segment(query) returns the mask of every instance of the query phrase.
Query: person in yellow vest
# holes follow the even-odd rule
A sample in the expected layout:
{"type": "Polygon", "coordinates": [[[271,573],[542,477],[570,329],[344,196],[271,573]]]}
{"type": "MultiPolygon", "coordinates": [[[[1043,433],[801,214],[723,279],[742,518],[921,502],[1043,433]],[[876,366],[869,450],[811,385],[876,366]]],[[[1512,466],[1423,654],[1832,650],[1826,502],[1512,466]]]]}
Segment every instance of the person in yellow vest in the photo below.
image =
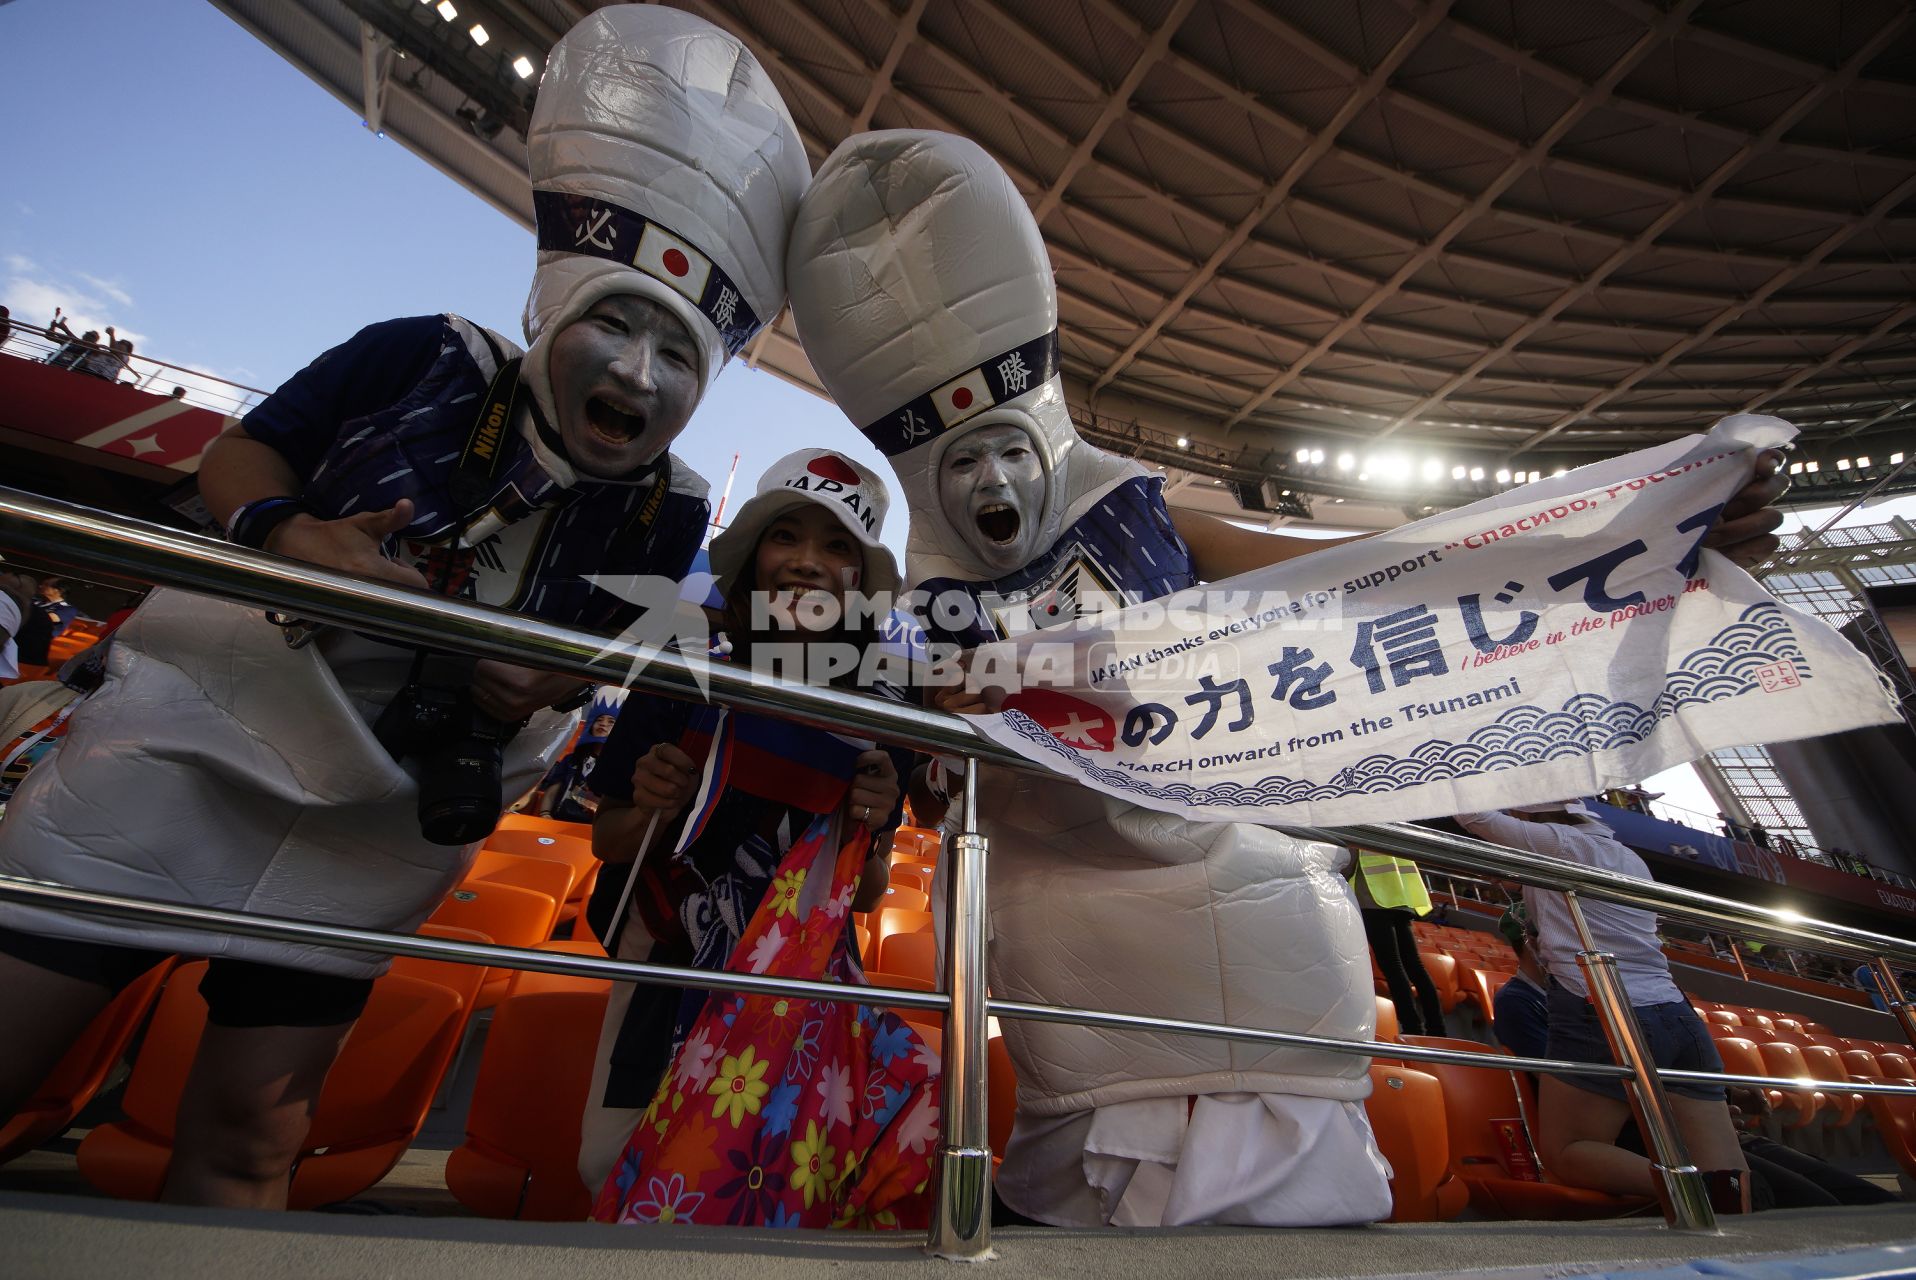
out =
{"type": "Polygon", "coordinates": [[[1353,862],[1352,880],[1369,945],[1387,986],[1403,1034],[1443,1036],[1447,1034],[1439,992],[1419,956],[1411,926],[1413,919],[1431,913],[1432,903],[1426,886],[1414,862],[1390,855],[1359,848],[1353,862]]]}

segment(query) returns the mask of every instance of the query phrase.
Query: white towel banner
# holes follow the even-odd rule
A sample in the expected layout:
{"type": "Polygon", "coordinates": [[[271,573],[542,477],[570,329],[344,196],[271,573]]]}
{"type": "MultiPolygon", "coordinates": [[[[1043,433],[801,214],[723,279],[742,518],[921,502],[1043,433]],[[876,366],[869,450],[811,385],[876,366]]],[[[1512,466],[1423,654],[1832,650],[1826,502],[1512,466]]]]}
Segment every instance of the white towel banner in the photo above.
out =
{"type": "Polygon", "coordinates": [[[1146,806],[1199,818],[1274,823],[1348,823],[1419,818],[1589,795],[1728,747],[1802,738],[1895,720],[1896,709],[1872,663],[1823,622],[1779,604],[1739,567],[1699,545],[1718,511],[1751,474],[1753,450],[1785,444],[1795,433],[1782,419],[1738,414],[1710,432],[1593,465],[1304,558],[1081,622],[982,647],[972,660],[973,681],[1012,690],[1002,714],[970,717],[992,740],[1103,792],[1146,806]]]}

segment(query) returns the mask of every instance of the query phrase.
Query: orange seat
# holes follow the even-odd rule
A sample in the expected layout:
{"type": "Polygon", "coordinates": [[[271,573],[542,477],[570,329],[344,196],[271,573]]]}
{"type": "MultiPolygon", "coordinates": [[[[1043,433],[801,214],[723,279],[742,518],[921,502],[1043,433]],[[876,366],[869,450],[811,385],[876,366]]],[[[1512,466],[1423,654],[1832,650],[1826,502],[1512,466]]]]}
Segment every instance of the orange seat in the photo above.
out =
{"type": "MultiPolygon", "coordinates": [[[[485,880],[464,882],[447,896],[430,916],[429,923],[482,933],[499,946],[531,948],[549,939],[557,914],[557,902],[551,895],[512,884],[485,880]]],[[[477,1008],[489,1008],[503,996],[512,971],[503,969],[488,969],[477,1008]]]]}
{"type": "Polygon", "coordinates": [[[855,941],[862,967],[868,970],[875,964],[875,950],[871,932],[867,925],[854,921],[855,941]]]}
{"type": "Polygon", "coordinates": [[[495,836],[499,833],[521,831],[530,831],[550,835],[561,835],[585,840],[589,845],[592,826],[588,823],[573,823],[535,814],[507,813],[502,816],[495,830],[495,836]]]}
{"type": "MultiPolygon", "coordinates": [[[[1584,1219],[1616,1216],[1638,1208],[1646,1201],[1621,1198],[1552,1181],[1548,1170],[1542,1170],[1543,1182],[1517,1176],[1524,1170],[1508,1167],[1500,1134],[1507,1135],[1519,1151],[1534,1154],[1528,1129],[1537,1112],[1534,1090],[1525,1072],[1419,1061],[1416,1068],[1437,1078],[1442,1087],[1447,1128],[1449,1169],[1468,1189],[1471,1206],[1488,1218],[1527,1220],[1584,1219]]],[[[1445,1037],[1405,1036],[1404,1043],[1482,1053],[1504,1053],[1472,1041],[1445,1037]]]]}
{"type": "Polygon", "coordinates": [[[926,895],[928,902],[936,869],[930,866],[919,864],[896,864],[890,867],[889,880],[892,885],[913,888],[926,895]]]}
{"type": "Polygon", "coordinates": [[[128,1045],[155,1003],[175,962],[170,958],[159,963],[120,992],[94,1019],[12,1118],[0,1126],[0,1165],[63,1133],[97,1092],[127,1051],[128,1045]]]}
{"type": "MultiPolygon", "coordinates": [[[[1840,1053],[1828,1047],[1814,1044],[1796,1046],[1811,1078],[1828,1081],[1848,1081],[1850,1077],[1840,1053]]],[[[1832,1124],[1838,1127],[1849,1125],[1863,1107],[1862,1095],[1844,1091],[1833,1091],[1828,1094],[1832,1117],[1832,1124]]]]}
{"type": "Polygon", "coordinates": [[[911,933],[893,933],[882,938],[878,945],[878,969],[884,972],[923,979],[928,982],[936,982],[936,938],[930,931],[911,933]]]}
{"type": "Polygon", "coordinates": [[[1735,1028],[1741,1027],[1742,1023],[1741,1016],[1731,1011],[1722,1009],[1712,1009],[1706,1016],[1706,1020],[1711,1024],[1735,1028]]]}
{"type": "MultiPolygon", "coordinates": [[[[866,973],[866,979],[872,987],[928,992],[933,992],[937,989],[934,981],[928,978],[879,970],[871,970],[866,973]]],[[[913,1010],[915,1014],[921,1011],[913,1010]]]]}
{"type": "Polygon", "coordinates": [[[1747,1028],[1758,1028],[1775,1033],[1776,1029],[1774,1020],[1766,1014],[1753,1011],[1742,1013],[1741,1025],[1747,1028]]]}
{"type": "Polygon", "coordinates": [[[1804,1024],[1797,1019],[1785,1017],[1778,1017],[1774,1019],[1775,1028],[1779,1033],[1799,1038],[1807,1034],[1804,1024]]]}
{"type": "Polygon", "coordinates": [[[571,876],[560,914],[561,922],[575,919],[589,898],[603,864],[593,855],[589,835],[583,838],[558,832],[519,829],[508,831],[497,831],[483,844],[486,850],[560,862],[568,866],[571,876]]]}
{"type": "Polygon", "coordinates": [[[1395,1042],[1401,1039],[1400,1026],[1394,1003],[1386,996],[1380,995],[1375,997],[1375,1029],[1374,1040],[1382,1042],[1395,1042]]]}
{"type": "Polygon", "coordinates": [[[879,905],[875,910],[903,910],[924,912],[929,910],[928,894],[924,891],[908,885],[903,885],[893,882],[888,884],[879,905]]]}
{"type": "MultiPolygon", "coordinates": [[[[377,1182],[397,1161],[415,1135],[455,1049],[465,1010],[458,995],[448,988],[408,976],[390,974],[376,982],[365,1011],[352,1030],[323,1086],[292,1182],[289,1207],[308,1208],[357,1195],[377,1182]]],[[[206,1022],[206,1007],[197,990],[207,962],[197,961],[177,967],[158,1003],[122,1099],[125,1120],[94,1128],[81,1143],[77,1157],[81,1173],[98,1190],[124,1199],[153,1200],[160,1194],[172,1152],[176,1110],[206,1022]]]]}
{"type": "MultiPolygon", "coordinates": [[[[1779,1039],[1758,1042],[1756,1047],[1767,1068],[1767,1075],[1805,1079],[1814,1078],[1806,1063],[1798,1046],[1779,1039]]],[[[1834,1109],[1834,1100],[1821,1091],[1810,1089],[1786,1090],[1781,1110],[1794,1111],[1796,1118],[1786,1127],[1799,1128],[1812,1123],[1819,1111],[1834,1109]]]]}
{"type": "Polygon", "coordinates": [[[586,1188],[578,1174],[581,1120],[588,1097],[596,1047],[610,988],[607,981],[521,971],[495,1012],[467,1116],[465,1142],[448,1156],[445,1185],[462,1205],[487,1217],[548,1221],[579,1221],[587,1217],[596,1188],[586,1188]]]}
{"type": "Polygon", "coordinates": [[[460,887],[468,887],[477,882],[511,885],[545,895],[555,903],[554,924],[559,919],[559,912],[572,888],[575,878],[573,868],[565,862],[552,858],[511,853],[483,847],[476,853],[473,862],[460,882],[460,887]]]}
{"type": "MultiPolygon", "coordinates": [[[[1727,1073],[1768,1077],[1773,1074],[1758,1050],[1757,1042],[1742,1036],[1716,1036],[1713,1041],[1727,1073]]],[[[1765,1087],[1762,1091],[1773,1112],[1788,1106],[1794,1109],[1783,1090],[1765,1087]]]]}
{"type": "Polygon", "coordinates": [[[1876,1125],[1877,1134],[1884,1147],[1895,1160],[1906,1180],[1916,1179],[1916,1096],[1869,1094],[1863,1096],[1876,1125]]]}
{"type": "Polygon", "coordinates": [[[1897,1080],[1916,1083],[1916,1065],[1912,1064],[1911,1058],[1903,1051],[1886,1048],[1875,1051],[1875,1058],[1885,1080],[1897,1080]]]}
{"type": "Polygon", "coordinates": [[[875,910],[868,914],[867,921],[873,935],[874,959],[880,955],[886,939],[894,934],[929,933],[933,930],[932,916],[928,910],[909,910],[901,908],[875,910]]]}
{"type": "Polygon", "coordinates": [[[1457,962],[1449,955],[1419,949],[1418,954],[1430,976],[1439,995],[1441,1008],[1446,1013],[1456,1008],[1465,999],[1459,983],[1457,962]]]}
{"type": "Polygon", "coordinates": [[[901,827],[894,833],[893,844],[894,855],[904,854],[925,862],[935,862],[941,850],[942,838],[938,831],[923,828],[901,827]]]}
{"type": "Polygon", "coordinates": [[[1446,1220],[1462,1212],[1469,1204],[1469,1190],[1449,1170],[1443,1091],[1434,1075],[1391,1064],[1375,1063],[1369,1068],[1372,1090],[1364,1105],[1379,1147],[1391,1168],[1392,1222],[1422,1222],[1446,1220]]]}

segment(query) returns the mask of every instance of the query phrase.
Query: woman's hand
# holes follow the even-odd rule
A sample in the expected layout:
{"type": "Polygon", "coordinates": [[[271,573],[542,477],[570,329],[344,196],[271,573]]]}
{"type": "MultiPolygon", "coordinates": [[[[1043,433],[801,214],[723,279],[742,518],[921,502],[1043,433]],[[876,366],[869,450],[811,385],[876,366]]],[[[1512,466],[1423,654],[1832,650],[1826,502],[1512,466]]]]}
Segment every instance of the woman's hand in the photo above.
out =
{"type": "Polygon", "coordinates": [[[633,788],[632,807],[647,810],[665,816],[676,814],[691,802],[698,779],[698,766],[687,753],[670,743],[657,743],[636,764],[632,778],[633,788]]]}
{"type": "Polygon", "coordinates": [[[875,833],[887,826],[900,795],[900,785],[895,766],[888,752],[874,749],[861,753],[857,760],[858,769],[846,800],[847,812],[851,819],[875,833]]]}
{"type": "Polygon", "coordinates": [[[939,688],[933,695],[933,704],[937,709],[954,714],[988,714],[991,708],[984,692],[968,690],[961,686],[939,688]]]}
{"type": "Polygon", "coordinates": [[[471,690],[474,705],[485,714],[506,723],[523,721],[541,709],[562,701],[579,690],[583,684],[575,677],[541,671],[487,659],[476,662],[471,690]]]}
{"type": "Polygon", "coordinates": [[[1773,532],[1783,521],[1784,513],[1773,505],[1789,487],[1783,465],[1786,454],[1781,450],[1771,449],[1758,453],[1753,476],[1725,505],[1716,523],[1701,544],[1716,550],[1746,569],[1758,565],[1776,551],[1781,541],[1773,532]]]}

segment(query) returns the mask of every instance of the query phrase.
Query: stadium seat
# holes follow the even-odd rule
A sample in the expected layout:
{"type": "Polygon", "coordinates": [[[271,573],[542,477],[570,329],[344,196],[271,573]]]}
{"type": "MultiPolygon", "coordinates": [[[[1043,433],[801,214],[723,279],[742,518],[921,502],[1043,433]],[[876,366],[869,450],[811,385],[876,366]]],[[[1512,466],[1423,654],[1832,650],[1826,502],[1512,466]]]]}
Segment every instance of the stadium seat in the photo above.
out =
{"type": "Polygon", "coordinates": [[[555,905],[554,918],[555,925],[575,881],[574,868],[555,858],[527,855],[481,847],[461,882],[461,887],[468,887],[477,882],[505,884],[538,892],[552,899],[555,905]]]}
{"type": "Polygon", "coordinates": [[[913,888],[927,895],[928,902],[936,869],[930,866],[919,864],[898,864],[890,867],[889,880],[892,885],[913,888]]]}
{"type": "Polygon", "coordinates": [[[1469,1205],[1469,1191],[1449,1168],[1443,1092],[1436,1078],[1425,1072],[1391,1064],[1375,1063],[1369,1068],[1372,1090],[1364,1105],[1380,1150],[1391,1167],[1392,1222],[1423,1222],[1447,1220],[1462,1212],[1469,1205]]]}
{"type": "Polygon", "coordinates": [[[596,1047],[610,988],[606,981],[521,971],[494,1014],[466,1122],[466,1140],[448,1156],[445,1185],[462,1205],[487,1217],[548,1221],[582,1221],[588,1214],[596,1188],[586,1188],[578,1174],[581,1120],[589,1091],[596,1047]]]}
{"type": "Polygon", "coordinates": [[[887,885],[882,899],[876,910],[888,910],[899,909],[911,911],[929,911],[928,894],[924,891],[908,885],[901,885],[894,882],[887,885]]]}
{"type": "Polygon", "coordinates": [[[560,862],[570,867],[571,876],[560,914],[561,923],[577,917],[591,893],[603,864],[592,853],[590,839],[560,833],[521,829],[513,831],[497,831],[483,844],[486,850],[560,862]]]}
{"type": "MultiPolygon", "coordinates": [[[[1828,1081],[1847,1081],[1850,1077],[1840,1053],[1823,1045],[1796,1045],[1810,1078],[1828,1081]]],[[[1836,1127],[1849,1126],[1863,1106],[1862,1095],[1851,1092],[1832,1092],[1827,1095],[1832,1115],[1831,1124],[1836,1127]]]]}
{"type": "Polygon", "coordinates": [[[936,937],[929,931],[911,933],[894,933],[884,936],[878,944],[877,969],[884,972],[921,979],[929,983],[936,983],[936,937]]]}
{"type": "MultiPolygon", "coordinates": [[[[492,881],[469,881],[456,888],[433,912],[428,923],[482,933],[499,946],[529,948],[549,939],[556,919],[558,905],[551,895],[516,885],[492,881]]],[[[489,968],[477,1008],[489,1008],[503,996],[512,971],[489,968]]]]}
{"type": "MultiPolygon", "coordinates": [[[[1773,1039],[1756,1045],[1757,1051],[1767,1069],[1763,1074],[1779,1077],[1806,1079],[1813,1078],[1798,1047],[1785,1041],[1773,1039]]],[[[1780,1112],[1793,1112],[1795,1117],[1786,1127],[1793,1129],[1805,1127],[1813,1123],[1818,1112],[1831,1109],[1833,1101],[1820,1091],[1809,1089],[1786,1090],[1781,1104],[1775,1104],[1780,1112]]]]}
{"type": "Polygon", "coordinates": [[[1907,1052],[1886,1046],[1873,1052],[1884,1079],[1916,1083],[1916,1068],[1907,1052]]]}
{"type": "Polygon", "coordinates": [[[1870,1094],[1864,1095],[1867,1106],[1875,1122],[1877,1134],[1884,1147],[1897,1163],[1907,1186],[1910,1181],[1916,1181],[1916,1096],[1870,1094]]]}
{"type": "Polygon", "coordinates": [[[898,909],[873,910],[868,916],[868,924],[873,936],[873,958],[875,962],[881,958],[885,940],[894,934],[930,933],[934,930],[930,911],[898,909]]]}
{"type": "MultiPolygon", "coordinates": [[[[455,1048],[464,1011],[460,997],[449,988],[403,975],[381,978],[320,1092],[308,1138],[294,1172],[288,1207],[309,1208],[359,1194],[388,1173],[417,1132],[455,1048]]],[[[206,1022],[206,1007],[197,990],[207,962],[197,961],[179,966],[167,982],[121,1100],[126,1119],[94,1128],[80,1144],[78,1162],[83,1177],[99,1191],[124,1199],[153,1200],[159,1196],[171,1158],[176,1110],[206,1022]]]]}
{"type": "MultiPolygon", "coordinates": [[[[1713,1041],[1727,1073],[1740,1075],[1769,1076],[1773,1074],[1758,1050],[1756,1042],[1742,1036],[1716,1036],[1713,1041]]],[[[1774,1088],[1764,1088],[1763,1093],[1772,1111],[1776,1112],[1789,1105],[1784,1091],[1774,1088]]]]}
{"type": "Polygon", "coordinates": [[[1374,1039],[1381,1042],[1395,1042],[1401,1039],[1400,1026],[1394,1004],[1387,996],[1379,995],[1375,997],[1376,1017],[1374,1039]]]}
{"type": "Polygon", "coordinates": [[[495,836],[501,832],[530,831],[550,835],[562,835],[580,839],[590,842],[591,828],[590,823],[573,823],[535,814],[509,813],[502,816],[495,830],[495,836]]]}
{"type": "Polygon", "coordinates": [[[0,1126],[0,1165],[62,1134],[102,1087],[155,1003],[175,963],[170,957],[130,984],[99,1013],[9,1122],[0,1126]]]}
{"type": "Polygon", "coordinates": [[[1710,1011],[1706,1016],[1706,1021],[1712,1025],[1733,1028],[1740,1028],[1742,1024],[1741,1016],[1733,1011],[1719,1008],[1710,1011]]]}
{"type": "MultiPolygon", "coordinates": [[[[1476,1211],[1489,1218],[1530,1220],[1602,1218],[1633,1211],[1646,1201],[1615,1197],[1550,1181],[1547,1169],[1542,1172],[1543,1181],[1526,1177],[1537,1162],[1529,1134],[1530,1118],[1537,1114],[1534,1092],[1526,1073],[1419,1061],[1417,1069],[1435,1076],[1442,1086],[1446,1119],[1449,1169],[1468,1188],[1470,1203],[1476,1211]],[[1514,1168],[1506,1154],[1506,1144],[1520,1155],[1514,1168]]],[[[1481,1053],[1503,1052],[1472,1041],[1446,1037],[1406,1036],[1403,1043],[1481,1053]]]]}
{"type": "Polygon", "coordinates": [[[1455,1009],[1465,998],[1460,986],[1457,962],[1449,955],[1420,949],[1418,953],[1438,992],[1442,1010],[1447,1013],[1455,1009]]]}

